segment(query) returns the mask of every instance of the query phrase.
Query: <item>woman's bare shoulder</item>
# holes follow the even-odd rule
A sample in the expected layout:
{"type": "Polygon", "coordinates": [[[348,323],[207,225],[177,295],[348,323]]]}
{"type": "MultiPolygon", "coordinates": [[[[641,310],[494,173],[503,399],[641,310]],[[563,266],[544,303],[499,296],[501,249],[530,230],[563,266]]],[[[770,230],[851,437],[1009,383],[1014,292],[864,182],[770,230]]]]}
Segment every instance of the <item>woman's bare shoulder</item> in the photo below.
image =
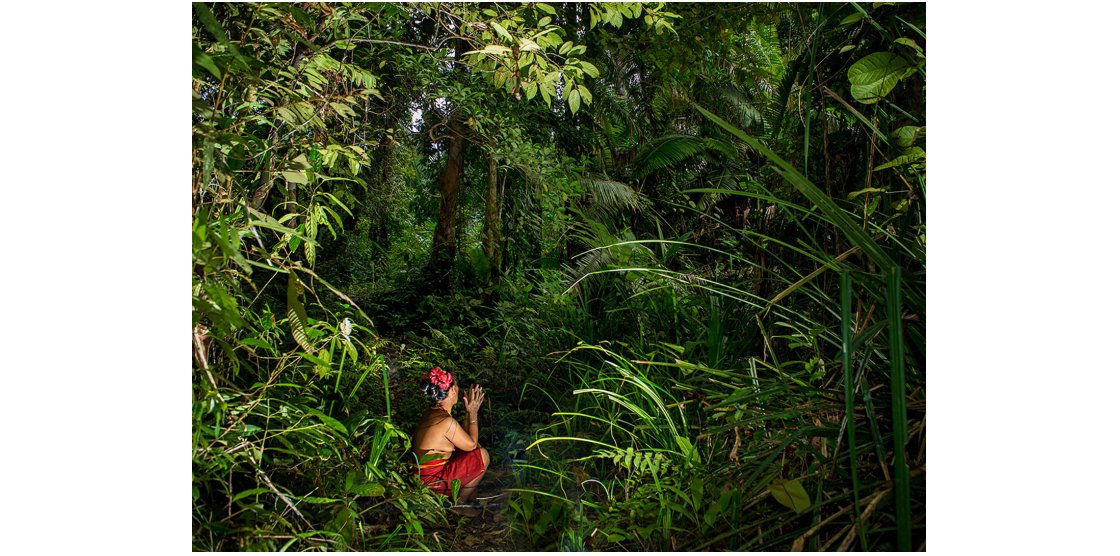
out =
{"type": "Polygon", "coordinates": [[[438,424],[447,422],[446,420],[451,419],[451,415],[437,408],[430,408],[424,412],[419,421],[418,427],[431,427],[438,424]]]}
{"type": "Polygon", "coordinates": [[[434,410],[428,410],[421,418],[414,433],[413,442],[417,450],[434,450],[444,452],[448,451],[446,444],[451,444],[446,438],[445,431],[455,424],[450,415],[446,412],[434,410]]]}

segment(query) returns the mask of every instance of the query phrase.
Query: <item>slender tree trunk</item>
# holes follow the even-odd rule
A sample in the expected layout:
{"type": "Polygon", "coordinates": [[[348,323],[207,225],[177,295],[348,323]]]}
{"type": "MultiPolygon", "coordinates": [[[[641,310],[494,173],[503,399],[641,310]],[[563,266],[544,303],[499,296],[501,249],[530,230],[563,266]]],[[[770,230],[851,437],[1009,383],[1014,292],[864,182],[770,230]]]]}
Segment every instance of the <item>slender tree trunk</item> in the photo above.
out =
{"type": "MultiPolygon", "coordinates": [[[[440,205],[437,225],[433,239],[432,254],[430,262],[432,268],[441,280],[447,278],[452,264],[455,260],[458,242],[457,218],[460,186],[464,165],[463,158],[465,127],[462,113],[454,107],[450,107],[450,117],[448,125],[448,147],[445,166],[441,172],[438,181],[440,188],[440,205]]],[[[462,40],[457,40],[455,57],[458,61],[466,47],[462,40]]]]}
{"type": "Polygon", "coordinates": [[[458,115],[453,115],[449,123],[450,135],[445,166],[439,176],[438,182],[440,186],[440,204],[438,220],[433,241],[432,264],[437,267],[449,265],[455,260],[457,240],[457,222],[459,191],[463,168],[463,155],[464,143],[460,118],[458,115]]]}
{"type": "Polygon", "coordinates": [[[484,223],[484,252],[490,263],[490,278],[496,277],[500,269],[502,252],[501,247],[501,198],[498,187],[498,175],[497,160],[492,155],[488,158],[486,203],[484,223]]]}

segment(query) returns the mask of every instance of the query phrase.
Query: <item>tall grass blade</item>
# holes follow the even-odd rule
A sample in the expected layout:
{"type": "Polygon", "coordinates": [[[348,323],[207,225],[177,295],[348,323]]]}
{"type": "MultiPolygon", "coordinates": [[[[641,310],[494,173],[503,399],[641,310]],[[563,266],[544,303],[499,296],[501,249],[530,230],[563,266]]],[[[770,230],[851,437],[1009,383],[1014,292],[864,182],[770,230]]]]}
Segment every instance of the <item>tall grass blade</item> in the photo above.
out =
{"type": "Polygon", "coordinates": [[[890,477],[885,463],[886,453],[881,433],[878,426],[875,408],[872,398],[869,385],[865,376],[860,378],[860,387],[863,393],[865,412],[869,421],[869,425],[877,458],[883,471],[885,479],[890,477]]]}
{"type": "Polygon", "coordinates": [[[813,203],[819,207],[833,225],[837,226],[852,243],[860,247],[880,268],[887,269],[895,266],[893,259],[877,244],[865,230],[845,213],[829,196],[814,185],[791,165],[756,139],[731,125],[718,116],[697,105],[693,106],[706,117],[762,154],[776,166],[779,173],[813,203]]]}
{"type": "Polygon", "coordinates": [[[344,401],[348,403],[354,396],[369,374],[374,368],[382,366],[383,362],[383,356],[378,355],[372,364],[368,365],[359,377],[359,378],[344,401]]]}
{"type": "Polygon", "coordinates": [[[866,538],[862,523],[859,519],[860,510],[859,501],[860,483],[858,474],[855,427],[855,394],[853,380],[853,372],[851,358],[851,327],[852,323],[851,306],[851,274],[846,270],[841,273],[841,325],[842,347],[842,363],[844,379],[845,399],[845,412],[847,424],[848,449],[853,491],[853,512],[852,519],[858,529],[862,550],[867,551],[866,538]]]}
{"type": "Polygon", "coordinates": [[[863,123],[881,140],[890,143],[890,138],[879,129],[859,111],[844,100],[832,90],[827,87],[822,87],[823,91],[837,101],[847,109],[863,123]]]}
{"type": "Polygon", "coordinates": [[[389,373],[390,369],[389,366],[382,361],[378,361],[380,367],[381,367],[383,379],[383,390],[385,395],[386,409],[386,417],[390,422],[392,421],[391,414],[390,388],[389,385],[389,373]]]}
{"type": "Polygon", "coordinates": [[[901,270],[894,266],[887,271],[887,307],[888,311],[891,372],[891,388],[894,455],[894,471],[898,544],[898,551],[911,551],[911,533],[909,471],[906,459],[906,443],[908,436],[908,425],[906,413],[906,393],[901,310],[901,270]]]}
{"type": "MultiPolygon", "coordinates": [[[[811,202],[818,207],[831,223],[838,228],[850,242],[859,247],[881,270],[886,271],[897,266],[896,262],[882,247],[878,245],[868,232],[833,201],[829,195],[822,191],[789,163],[765,146],[762,142],[730,124],[718,116],[693,103],[694,108],[706,117],[763,155],[774,165],[777,172],[811,202]]],[[[923,293],[916,291],[909,283],[903,288],[900,281],[900,289],[908,305],[923,313],[925,305],[923,293]]]]}

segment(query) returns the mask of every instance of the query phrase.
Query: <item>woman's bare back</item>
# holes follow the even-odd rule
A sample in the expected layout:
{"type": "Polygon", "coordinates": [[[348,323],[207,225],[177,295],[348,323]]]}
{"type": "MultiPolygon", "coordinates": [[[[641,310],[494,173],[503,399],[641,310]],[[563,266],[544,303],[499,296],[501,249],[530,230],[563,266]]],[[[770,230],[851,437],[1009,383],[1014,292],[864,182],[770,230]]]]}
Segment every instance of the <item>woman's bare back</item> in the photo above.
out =
{"type": "Polygon", "coordinates": [[[455,449],[454,445],[448,437],[456,424],[450,414],[440,408],[430,408],[422,416],[413,435],[413,451],[422,462],[424,456],[439,453],[445,458],[450,457],[455,449]]]}

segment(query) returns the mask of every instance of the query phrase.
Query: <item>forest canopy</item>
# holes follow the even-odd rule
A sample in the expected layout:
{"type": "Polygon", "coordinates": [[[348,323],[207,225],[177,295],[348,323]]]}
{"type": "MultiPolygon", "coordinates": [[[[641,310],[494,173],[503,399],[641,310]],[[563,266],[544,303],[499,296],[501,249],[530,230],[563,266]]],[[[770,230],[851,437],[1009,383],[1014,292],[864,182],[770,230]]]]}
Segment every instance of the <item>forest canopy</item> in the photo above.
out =
{"type": "Polygon", "coordinates": [[[916,3],[529,3],[194,3],[192,13],[192,547],[197,550],[922,550],[925,546],[926,385],[925,4],[916,3]],[[410,433],[427,404],[416,384],[436,365],[487,389],[481,431],[492,460],[488,486],[502,502],[462,523],[415,476],[410,433]]]}

